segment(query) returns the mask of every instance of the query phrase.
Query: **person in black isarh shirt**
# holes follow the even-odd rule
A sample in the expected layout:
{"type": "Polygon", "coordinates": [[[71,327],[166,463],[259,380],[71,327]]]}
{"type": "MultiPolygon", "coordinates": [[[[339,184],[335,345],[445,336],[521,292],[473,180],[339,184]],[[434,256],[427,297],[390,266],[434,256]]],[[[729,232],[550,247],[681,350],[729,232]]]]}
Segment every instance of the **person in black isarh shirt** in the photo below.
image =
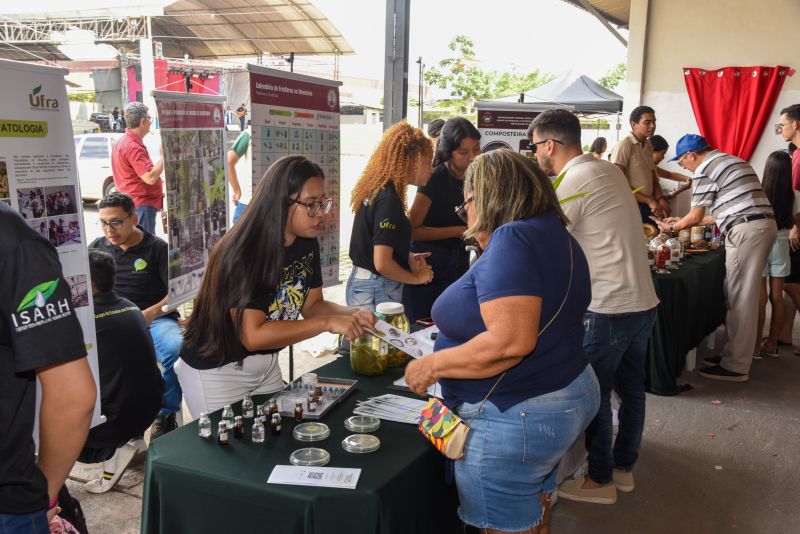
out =
{"type": "Polygon", "coordinates": [[[447,121],[442,129],[434,162],[434,170],[429,182],[418,189],[409,215],[412,239],[411,250],[417,253],[429,253],[428,262],[436,274],[435,279],[428,285],[405,286],[403,293],[403,302],[407,316],[412,321],[430,317],[433,303],[444,290],[468,270],[469,258],[462,236],[467,228],[454,210],[463,203],[464,174],[471,161],[480,154],[480,133],[471,122],[463,118],[452,118],[447,121]]]}
{"type": "Polygon", "coordinates": [[[239,221],[222,237],[213,250],[191,315],[188,319],[179,361],[175,366],[191,415],[196,418],[203,412],[211,412],[242,399],[245,394],[269,394],[284,388],[278,361],[278,352],[284,347],[329,331],[353,340],[374,326],[375,316],[367,310],[340,306],[323,299],[319,245],[316,238],[332,205],[332,199],[324,195],[324,176],[320,167],[303,156],[285,156],[269,167],[253,195],[251,202],[239,221]]]}
{"type": "Polygon", "coordinates": [[[78,461],[85,463],[104,462],[102,476],[85,483],[85,490],[92,493],[104,493],[113,488],[137,452],[146,450],[143,433],[159,412],[164,385],[156,363],[155,349],[143,314],[134,303],[117,295],[114,290],[116,264],[112,255],[93,248],[89,256],[96,329],[102,414],[106,416],[106,422],[91,429],[78,461]]]}
{"type": "Polygon", "coordinates": [[[387,129],[352,192],[351,206],[355,214],[349,252],[354,267],[347,283],[346,297],[348,306],[367,306],[374,310],[377,305],[384,302],[401,302],[403,284],[428,284],[433,278],[433,271],[425,260],[426,254],[410,254],[411,227],[406,212],[406,185],[425,186],[431,174],[432,143],[420,130],[403,121],[387,129]]]}
{"type": "Polygon", "coordinates": [[[0,434],[0,530],[11,532],[49,533],[48,521],[58,512],[57,496],[79,453],[88,433],[96,395],[96,387],[86,356],[86,344],[71,298],[70,288],[63,275],[57,252],[47,239],[28,226],[21,216],[4,203],[0,202],[0,296],[0,395],[0,434]],[[33,436],[37,390],[42,387],[39,414],[39,447],[37,461],[33,436]]]}

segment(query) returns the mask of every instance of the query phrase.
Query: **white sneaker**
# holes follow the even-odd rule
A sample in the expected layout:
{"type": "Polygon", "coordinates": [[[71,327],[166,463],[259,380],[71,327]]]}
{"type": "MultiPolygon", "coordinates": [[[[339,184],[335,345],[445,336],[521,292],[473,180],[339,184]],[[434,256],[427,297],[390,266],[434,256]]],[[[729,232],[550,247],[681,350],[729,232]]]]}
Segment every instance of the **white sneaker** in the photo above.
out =
{"type": "Polygon", "coordinates": [[[103,464],[103,474],[98,478],[90,481],[85,484],[85,488],[87,492],[99,494],[107,492],[113,488],[124,473],[130,463],[137,453],[146,451],[147,447],[144,439],[139,438],[131,440],[117,450],[113,457],[103,464]]]}

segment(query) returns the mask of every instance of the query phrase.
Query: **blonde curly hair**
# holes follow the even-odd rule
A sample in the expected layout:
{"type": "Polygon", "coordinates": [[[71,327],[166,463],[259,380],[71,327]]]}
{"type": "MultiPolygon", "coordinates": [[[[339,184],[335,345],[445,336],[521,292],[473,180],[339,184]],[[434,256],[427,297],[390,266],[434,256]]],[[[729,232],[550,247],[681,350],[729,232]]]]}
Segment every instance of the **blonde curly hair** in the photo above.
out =
{"type": "Polygon", "coordinates": [[[351,209],[355,214],[366,199],[370,204],[387,183],[392,182],[403,204],[404,210],[407,211],[406,189],[410,178],[417,170],[424,159],[432,160],[433,154],[433,144],[424,134],[421,130],[412,126],[406,121],[402,121],[387,129],[380,142],[370,158],[351,194],[351,209]]]}

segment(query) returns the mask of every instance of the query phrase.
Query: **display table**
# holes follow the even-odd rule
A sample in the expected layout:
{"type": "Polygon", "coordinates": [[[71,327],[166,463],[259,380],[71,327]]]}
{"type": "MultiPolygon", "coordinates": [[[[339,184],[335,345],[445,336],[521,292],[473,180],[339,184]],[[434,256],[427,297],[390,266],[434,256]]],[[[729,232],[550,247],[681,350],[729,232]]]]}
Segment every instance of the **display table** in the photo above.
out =
{"type": "Polygon", "coordinates": [[[683,369],[686,359],[686,354],[724,322],[726,309],[723,288],[725,273],[725,256],[724,247],[688,258],[679,269],[668,274],[654,274],[653,279],[656,292],[660,300],[648,350],[646,366],[646,385],[649,392],[661,395],[675,395],[683,390],[675,381],[683,369]]]}
{"type": "MultiPolygon", "coordinates": [[[[217,445],[216,432],[210,441],[199,438],[196,420],[152,442],[148,451],[144,485],[141,533],[173,534],[204,532],[271,533],[388,533],[463,532],[456,514],[457,500],[455,486],[445,485],[445,459],[424,439],[415,426],[384,421],[374,435],[381,439],[381,448],[373,453],[360,455],[346,452],[341,447],[342,440],[352,433],[344,428],[343,421],[352,414],[358,400],[387,393],[402,393],[385,387],[401,375],[403,369],[391,369],[381,377],[356,376],[350,369],[348,358],[342,358],[315,371],[321,377],[355,378],[359,381],[354,392],[322,419],[332,430],[328,439],[314,443],[301,443],[292,438],[294,422],[284,417],[282,435],[268,436],[264,444],[251,443],[249,424],[243,442],[235,439],[232,432],[228,448],[217,445]],[[356,490],[266,484],[266,480],[276,464],[289,465],[289,456],[294,450],[311,446],[325,448],[331,455],[330,467],[362,468],[356,490]]],[[[212,428],[216,430],[220,415],[219,411],[211,414],[212,428]]],[[[264,403],[267,397],[254,397],[256,404],[264,403]]],[[[233,407],[236,414],[241,414],[240,404],[233,407]]]]}

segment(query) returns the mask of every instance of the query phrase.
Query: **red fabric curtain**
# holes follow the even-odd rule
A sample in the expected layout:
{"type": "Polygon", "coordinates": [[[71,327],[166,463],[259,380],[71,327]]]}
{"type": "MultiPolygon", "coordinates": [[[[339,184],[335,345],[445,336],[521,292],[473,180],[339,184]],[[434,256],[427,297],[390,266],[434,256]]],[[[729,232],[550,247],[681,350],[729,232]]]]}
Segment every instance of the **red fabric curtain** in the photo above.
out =
{"type": "Polygon", "coordinates": [[[712,147],[746,160],[750,158],[761,136],[767,121],[771,114],[778,95],[789,72],[789,68],[782,66],[770,67],[756,66],[754,67],[727,67],[716,70],[705,70],[698,68],[684,68],[685,82],[700,132],[712,147]]]}

